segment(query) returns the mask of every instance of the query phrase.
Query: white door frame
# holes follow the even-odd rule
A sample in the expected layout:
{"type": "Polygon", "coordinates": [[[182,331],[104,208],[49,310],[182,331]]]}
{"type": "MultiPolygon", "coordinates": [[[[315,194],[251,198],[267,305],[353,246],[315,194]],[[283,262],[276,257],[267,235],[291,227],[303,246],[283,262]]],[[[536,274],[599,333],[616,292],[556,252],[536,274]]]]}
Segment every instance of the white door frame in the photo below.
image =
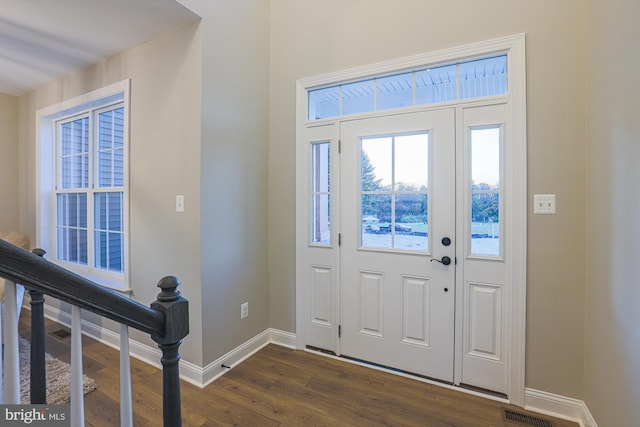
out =
{"type": "MultiPolygon", "coordinates": [[[[512,258],[507,276],[510,284],[507,296],[506,324],[508,374],[507,385],[509,402],[524,407],[525,383],[526,298],[527,174],[526,141],[526,91],[525,38],[524,33],[506,37],[453,48],[299,80],[296,84],[297,107],[296,112],[296,347],[305,350],[307,344],[306,329],[307,309],[307,274],[309,238],[308,177],[307,150],[302,148],[307,144],[306,133],[309,126],[331,125],[340,119],[331,119],[307,121],[308,89],[316,87],[365,78],[376,75],[401,71],[432,64],[451,62],[498,52],[507,53],[509,118],[509,154],[505,161],[505,180],[509,183],[504,195],[508,201],[506,208],[511,221],[509,232],[505,237],[504,245],[512,258]]],[[[457,341],[460,345],[462,323],[458,322],[456,328],[457,341]]],[[[336,238],[331,249],[339,252],[336,238]]]]}

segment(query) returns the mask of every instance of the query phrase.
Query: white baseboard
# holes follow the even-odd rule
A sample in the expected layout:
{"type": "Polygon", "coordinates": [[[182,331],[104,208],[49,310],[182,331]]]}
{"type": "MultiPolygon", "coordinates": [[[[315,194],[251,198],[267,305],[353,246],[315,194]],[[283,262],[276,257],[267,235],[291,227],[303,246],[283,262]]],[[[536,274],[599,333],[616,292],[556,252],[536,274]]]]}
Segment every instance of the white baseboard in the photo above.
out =
{"type": "Polygon", "coordinates": [[[598,427],[586,404],[581,400],[566,397],[530,388],[525,388],[525,409],[552,416],[576,422],[582,427],[598,427]]]}
{"type": "MultiPolygon", "coordinates": [[[[193,363],[184,360],[180,360],[180,378],[188,382],[202,388],[214,381],[228,371],[267,345],[271,343],[295,349],[296,336],[292,333],[270,328],[257,335],[203,368],[193,363]]],[[[85,320],[81,320],[82,331],[85,335],[113,348],[119,351],[120,345],[120,334],[85,320]]],[[[158,349],[130,338],[129,343],[131,356],[162,370],[161,361],[162,352],[158,349]]],[[[57,308],[44,304],[44,316],[67,327],[71,326],[71,315],[57,308]]]]}

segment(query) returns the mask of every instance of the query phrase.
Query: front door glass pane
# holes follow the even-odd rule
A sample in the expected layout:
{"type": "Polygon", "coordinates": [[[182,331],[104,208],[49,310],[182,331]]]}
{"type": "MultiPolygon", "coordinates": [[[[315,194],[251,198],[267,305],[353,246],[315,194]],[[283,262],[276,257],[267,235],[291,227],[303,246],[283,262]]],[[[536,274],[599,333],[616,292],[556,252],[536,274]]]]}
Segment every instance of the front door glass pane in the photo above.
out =
{"type": "Polygon", "coordinates": [[[395,249],[415,251],[428,251],[428,209],[429,133],[416,134],[363,138],[361,142],[361,208],[360,212],[361,234],[361,247],[395,249]]]}

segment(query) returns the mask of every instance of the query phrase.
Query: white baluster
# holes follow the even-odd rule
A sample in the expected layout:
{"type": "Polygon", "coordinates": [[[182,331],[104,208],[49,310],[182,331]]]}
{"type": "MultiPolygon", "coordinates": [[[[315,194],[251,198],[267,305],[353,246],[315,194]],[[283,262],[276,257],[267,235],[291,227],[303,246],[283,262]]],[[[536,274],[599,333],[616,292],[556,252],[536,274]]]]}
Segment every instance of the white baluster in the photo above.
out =
{"type": "MultiPolygon", "coordinates": [[[[2,320],[4,316],[4,308],[2,304],[0,304],[0,349],[4,347],[4,341],[3,324],[2,320]]],[[[0,350],[0,374],[0,378],[3,378],[3,362],[4,356],[1,355],[2,351],[0,350]]],[[[0,383],[0,404],[5,404],[4,398],[3,387],[0,383]]],[[[0,281],[4,282],[4,279],[0,279],[0,281]]]]}
{"type": "Polygon", "coordinates": [[[16,284],[8,280],[5,280],[4,307],[4,366],[5,370],[4,385],[4,403],[9,404],[20,404],[19,348],[18,333],[18,326],[16,292],[16,284]]]}
{"type": "Polygon", "coordinates": [[[71,427],[84,427],[84,404],[82,358],[82,341],[81,318],[81,308],[72,305],[71,349],[71,427]]]}
{"type": "Polygon", "coordinates": [[[120,326],[120,411],[121,427],[133,427],[132,412],[131,372],[130,367],[129,342],[128,327],[122,323],[120,326]]]}

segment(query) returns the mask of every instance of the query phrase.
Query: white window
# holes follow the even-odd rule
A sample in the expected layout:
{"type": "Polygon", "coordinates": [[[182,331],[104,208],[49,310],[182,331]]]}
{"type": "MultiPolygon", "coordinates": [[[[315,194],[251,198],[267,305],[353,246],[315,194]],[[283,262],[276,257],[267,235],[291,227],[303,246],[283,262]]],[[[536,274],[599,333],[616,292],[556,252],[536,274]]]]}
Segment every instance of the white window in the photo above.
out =
{"type": "Polygon", "coordinates": [[[311,157],[312,181],[311,197],[312,213],[312,219],[311,242],[315,244],[330,244],[330,225],[331,221],[330,214],[331,199],[330,186],[330,142],[326,142],[312,143],[311,157]]]}
{"type": "Polygon", "coordinates": [[[45,109],[38,112],[39,139],[39,193],[40,197],[38,245],[47,251],[49,259],[98,283],[121,290],[127,290],[128,255],[128,89],[129,83],[125,81],[45,109]]]}
{"type": "Polygon", "coordinates": [[[425,68],[419,68],[413,71],[377,77],[308,90],[307,118],[310,121],[355,114],[468,99],[504,95],[508,92],[507,69],[507,54],[501,54],[425,68]]]}

